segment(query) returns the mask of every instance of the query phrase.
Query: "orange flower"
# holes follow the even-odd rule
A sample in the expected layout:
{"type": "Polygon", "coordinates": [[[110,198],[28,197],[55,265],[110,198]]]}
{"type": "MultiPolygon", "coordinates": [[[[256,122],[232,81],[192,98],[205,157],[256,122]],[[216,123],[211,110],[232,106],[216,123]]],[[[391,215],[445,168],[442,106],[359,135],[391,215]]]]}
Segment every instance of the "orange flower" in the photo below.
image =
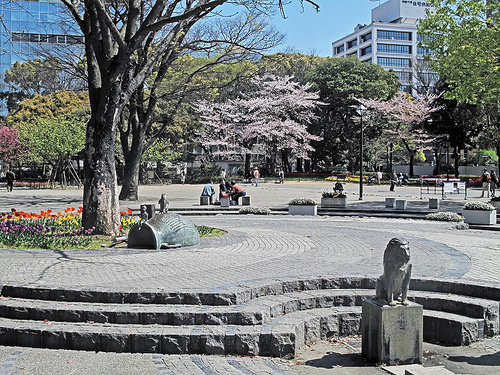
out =
{"type": "Polygon", "coordinates": [[[129,207],[127,211],[129,215],[132,215],[132,211],[129,207]]]}
{"type": "Polygon", "coordinates": [[[121,216],[126,215],[126,212],[124,211],[120,211],[120,215],[123,215],[121,216]]]}

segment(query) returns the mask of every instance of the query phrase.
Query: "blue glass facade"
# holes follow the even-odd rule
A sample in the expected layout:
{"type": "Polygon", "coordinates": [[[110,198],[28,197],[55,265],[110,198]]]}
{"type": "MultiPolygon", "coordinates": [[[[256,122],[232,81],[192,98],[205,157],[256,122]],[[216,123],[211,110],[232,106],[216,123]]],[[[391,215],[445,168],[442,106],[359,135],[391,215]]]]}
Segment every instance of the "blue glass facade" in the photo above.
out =
{"type": "Polygon", "coordinates": [[[0,38],[0,75],[4,73],[16,60],[21,62],[40,57],[44,57],[53,51],[55,55],[58,48],[76,48],[81,51],[83,39],[78,31],[74,22],[68,14],[65,6],[58,0],[18,1],[0,0],[0,17],[1,21],[0,38]]]}

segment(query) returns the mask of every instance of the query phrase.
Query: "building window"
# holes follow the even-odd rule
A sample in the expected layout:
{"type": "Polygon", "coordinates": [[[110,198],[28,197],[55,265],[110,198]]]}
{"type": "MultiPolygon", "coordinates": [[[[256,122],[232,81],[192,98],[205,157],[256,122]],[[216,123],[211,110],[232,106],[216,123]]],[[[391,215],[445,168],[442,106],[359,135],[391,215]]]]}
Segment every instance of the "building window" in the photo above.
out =
{"type": "Polygon", "coordinates": [[[417,54],[420,55],[432,55],[432,50],[428,48],[417,47],[417,54]]]}
{"type": "Polygon", "coordinates": [[[12,42],[32,42],[39,43],[37,42],[45,43],[68,44],[78,44],[83,43],[83,36],[73,35],[75,36],[55,35],[46,34],[30,33],[23,33],[14,32],[12,35],[12,42]]]}
{"type": "Polygon", "coordinates": [[[382,44],[377,44],[377,52],[388,53],[407,54],[411,54],[412,52],[412,47],[408,45],[402,45],[382,44]]]}
{"type": "Polygon", "coordinates": [[[347,43],[347,47],[348,49],[352,48],[357,45],[357,39],[353,39],[355,40],[350,41],[347,43]]]}
{"type": "Polygon", "coordinates": [[[361,56],[364,56],[371,53],[372,51],[372,46],[368,46],[368,47],[361,49],[361,56]]]}
{"type": "Polygon", "coordinates": [[[361,36],[361,41],[362,43],[372,39],[372,35],[371,32],[367,34],[361,36]]]}
{"type": "Polygon", "coordinates": [[[396,72],[398,75],[401,82],[410,82],[412,80],[412,76],[411,72],[396,72]]]}
{"type": "Polygon", "coordinates": [[[391,31],[383,30],[378,30],[377,33],[377,38],[380,39],[400,40],[411,41],[412,39],[412,33],[408,32],[391,31]]]}
{"type": "Polygon", "coordinates": [[[350,53],[346,56],[357,56],[357,51],[354,52],[350,53]]]}
{"type": "Polygon", "coordinates": [[[383,66],[404,67],[411,67],[411,60],[409,59],[394,58],[378,57],[377,60],[377,64],[383,66]]]}
{"type": "Polygon", "coordinates": [[[336,47],[335,48],[335,54],[338,54],[343,52],[344,50],[344,45],[336,47]]]}

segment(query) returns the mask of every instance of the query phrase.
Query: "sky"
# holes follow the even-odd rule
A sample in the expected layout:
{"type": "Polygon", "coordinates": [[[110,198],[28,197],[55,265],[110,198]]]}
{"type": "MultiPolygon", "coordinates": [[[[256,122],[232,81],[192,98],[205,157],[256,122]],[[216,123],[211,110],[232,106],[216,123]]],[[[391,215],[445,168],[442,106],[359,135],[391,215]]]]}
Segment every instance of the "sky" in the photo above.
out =
{"type": "Polygon", "coordinates": [[[311,5],[304,2],[304,8],[303,12],[299,0],[291,0],[291,3],[285,6],[286,19],[282,18],[279,12],[272,18],[271,22],[278,30],[286,35],[287,41],[273,52],[284,51],[287,47],[291,47],[293,51],[308,54],[312,52],[319,56],[332,56],[331,46],[332,42],[353,32],[358,23],[367,24],[371,22],[371,9],[378,5],[378,1],[364,0],[314,0],[321,7],[318,14],[311,5]]]}

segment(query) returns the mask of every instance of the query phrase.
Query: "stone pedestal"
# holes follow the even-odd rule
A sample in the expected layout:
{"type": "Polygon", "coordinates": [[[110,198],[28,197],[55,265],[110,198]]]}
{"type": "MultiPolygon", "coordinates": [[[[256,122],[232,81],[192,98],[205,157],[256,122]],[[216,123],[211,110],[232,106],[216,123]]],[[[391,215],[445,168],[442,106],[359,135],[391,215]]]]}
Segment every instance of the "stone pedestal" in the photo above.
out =
{"type": "Polygon", "coordinates": [[[396,198],[385,198],[385,207],[388,208],[395,208],[396,206],[396,198]]]}
{"type": "Polygon", "coordinates": [[[430,198],[429,201],[429,209],[439,209],[440,204],[439,203],[439,199],[435,198],[430,198]]]}
{"type": "Polygon", "coordinates": [[[221,198],[220,201],[220,206],[223,207],[229,207],[229,198],[221,198]]]}
{"type": "Polygon", "coordinates": [[[396,209],[399,210],[406,210],[407,206],[407,200],[396,200],[396,209]]]}
{"type": "Polygon", "coordinates": [[[399,304],[395,306],[384,305],[374,300],[365,300],[362,304],[362,354],[368,359],[377,363],[384,363],[388,365],[399,364],[422,363],[423,333],[423,306],[411,302],[406,306],[399,304]]]}
{"type": "Polygon", "coordinates": [[[200,196],[200,205],[209,205],[209,198],[211,197],[207,196],[200,196]]]}
{"type": "Polygon", "coordinates": [[[243,196],[241,197],[242,203],[242,205],[251,205],[251,197],[247,195],[248,196],[243,196]]]}
{"type": "Polygon", "coordinates": [[[146,211],[148,215],[148,219],[151,219],[155,217],[156,213],[155,204],[145,204],[146,208],[146,211]]]}

